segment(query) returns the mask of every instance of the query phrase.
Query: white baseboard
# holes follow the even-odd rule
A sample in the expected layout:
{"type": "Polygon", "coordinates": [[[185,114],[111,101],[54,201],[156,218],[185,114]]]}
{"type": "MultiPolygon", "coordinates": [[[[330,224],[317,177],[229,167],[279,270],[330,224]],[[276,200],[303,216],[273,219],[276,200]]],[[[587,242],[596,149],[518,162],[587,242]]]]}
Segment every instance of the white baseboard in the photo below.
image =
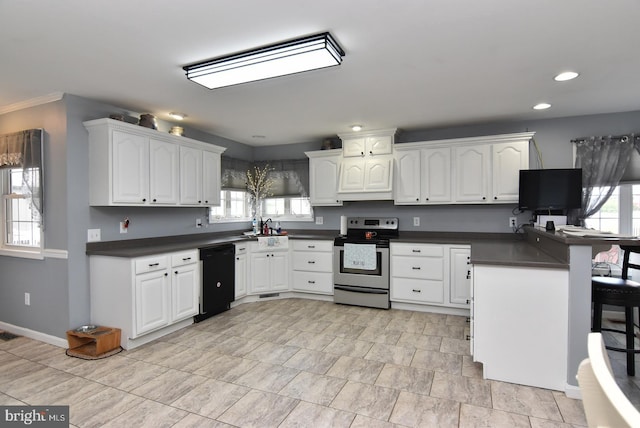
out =
{"type": "Polygon", "coordinates": [[[0,329],[14,334],[23,336],[50,344],[56,346],[63,348],[68,348],[68,343],[66,339],[61,338],[25,328],[6,323],[0,321],[0,329]]]}
{"type": "Polygon", "coordinates": [[[565,395],[569,398],[575,399],[582,400],[582,398],[579,386],[569,385],[571,384],[566,384],[565,389],[565,395]]]}

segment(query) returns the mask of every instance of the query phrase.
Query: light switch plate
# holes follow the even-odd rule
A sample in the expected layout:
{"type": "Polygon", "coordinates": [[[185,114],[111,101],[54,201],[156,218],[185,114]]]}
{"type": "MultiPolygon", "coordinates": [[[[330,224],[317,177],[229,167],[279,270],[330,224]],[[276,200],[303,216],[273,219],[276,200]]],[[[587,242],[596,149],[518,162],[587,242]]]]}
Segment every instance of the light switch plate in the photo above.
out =
{"type": "Polygon", "coordinates": [[[87,241],[90,242],[96,242],[101,240],[101,229],[88,229],[87,237],[87,241]]]}
{"type": "Polygon", "coordinates": [[[315,224],[318,225],[322,225],[323,223],[323,217],[321,216],[319,216],[315,218],[315,224]]]}
{"type": "Polygon", "coordinates": [[[120,233],[122,234],[126,234],[128,230],[127,226],[126,228],[125,226],[125,222],[120,222],[120,233]]]}

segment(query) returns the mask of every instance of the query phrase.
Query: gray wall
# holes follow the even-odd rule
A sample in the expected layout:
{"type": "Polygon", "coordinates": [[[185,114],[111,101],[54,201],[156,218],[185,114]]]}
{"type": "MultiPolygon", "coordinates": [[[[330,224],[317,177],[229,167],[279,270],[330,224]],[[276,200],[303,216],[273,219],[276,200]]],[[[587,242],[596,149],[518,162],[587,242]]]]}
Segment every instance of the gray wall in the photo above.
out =
{"type": "MultiPolygon", "coordinates": [[[[69,323],[70,310],[68,300],[68,261],[63,259],[31,260],[0,256],[0,321],[63,338],[69,323]],[[24,292],[31,293],[31,306],[24,306],[24,292]]],[[[45,227],[44,232],[44,246],[49,249],[67,249],[67,211],[65,203],[67,199],[66,124],[65,103],[61,100],[24,110],[0,115],[0,133],[7,133],[34,128],[44,128],[44,183],[46,190],[44,202],[45,227]]]]}
{"type": "MultiPolygon", "coordinates": [[[[45,128],[45,244],[47,248],[68,250],[69,260],[50,259],[35,261],[0,256],[0,321],[63,338],[67,329],[90,322],[89,306],[88,259],[84,254],[87,228],[101,228],[103,241],[213,232],[250,228],[249,223],[216,224],[200,229],[195,228],[195,218],[206,219],[206,210],[202,208],[156,208],[88,207],[88,134],[81,122],[123,112],[122,108],[66,94],[63,100],[15,112],[0,115],[0,132],[4,133],[37,127],[45,128]],[[125,216],[132,221],[127,235],[119,234],[118,224],[125,216]],[[25,292],[33,293],[30,308],[23,305],[25,292]]],[[[398,143],[530,131],[535,131],[545,168],[571,167],[572,149],[569,139],[588,135],[617,134],[639,131],[640,111],[625,113],[536,121],[509,122],[426,130],[406,130],[397,136],[398,143]]],[[[374,215],[399,217],[401,230],[508,232],[508,219],[516,205],[484,206],[475,205],[414,207],[410,206],[395,206],[390,201],[350,202],[341,207],[316,207],[314,215],[323,217],[324,225],[317,225],[311,222],[286,222],[283,228],[339,230],[339,215],[374,215]],[[421,227],[412,227],[416,215],[421,221],[421,227]]],[[[185,136],[229,148],[225,155],[251,160],[291,159],[304,158],[304,151],[320,149],[321,141],[300,144],[254,148],[193,129],[185,127],[185,136]]],[[[160,121],[159,129],[166,132],[173,124],[160,121]]],[[[536,157],[532,151],[531,166],[537,168],[536,157]]],[[[525,215],[520,215],[520,222],[528,220],[525,215]]]]}

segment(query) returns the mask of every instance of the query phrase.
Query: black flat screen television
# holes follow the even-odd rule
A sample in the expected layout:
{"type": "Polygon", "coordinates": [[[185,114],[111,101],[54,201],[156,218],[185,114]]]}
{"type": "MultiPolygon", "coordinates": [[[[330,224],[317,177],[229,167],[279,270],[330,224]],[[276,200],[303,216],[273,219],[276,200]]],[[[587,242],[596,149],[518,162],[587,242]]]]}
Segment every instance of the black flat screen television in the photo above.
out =
{"type": "Polygon", "coordinates": [[[520,170],[519,175],[519,202],[518,206],[520,210],[543,211],[554,211],[580,208],[582,197],[582,169],[533,169],[531,170],[520,170]]]}

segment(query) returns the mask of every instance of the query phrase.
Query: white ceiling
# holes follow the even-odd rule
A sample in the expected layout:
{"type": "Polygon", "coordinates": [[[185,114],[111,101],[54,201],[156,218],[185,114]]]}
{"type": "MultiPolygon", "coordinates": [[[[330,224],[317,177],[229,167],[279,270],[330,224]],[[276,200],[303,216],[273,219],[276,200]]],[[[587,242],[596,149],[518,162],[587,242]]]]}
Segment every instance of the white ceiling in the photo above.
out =
{"type": "Polygon", "coordinates": [[[367,130],[398,127],[403,131],[502,120],[533,119],[640,110],[640,30],[640,0],[333,0],[315,1],[293,0],[172,0],[137,1],[125,0],[0,0],[0,114],[34,98],[61,91],[102,101],[136,112],[150,113],[169,121],[168,112],[179,111],[189,115],[183,124],[254,146],[306,142],[350,131],[350,125],[359,123],[367,130]],[[328,30],[347,53],[341,66],[210,91],[186,79],[181,66],[239,51],[328,30]],[[570,69],[582,73],[577,80],[561,83],[553,81],[554,74],[570,69]],[[533,111],[532,105],[544,101],[553,105],[546,111],[533,111]]]}

